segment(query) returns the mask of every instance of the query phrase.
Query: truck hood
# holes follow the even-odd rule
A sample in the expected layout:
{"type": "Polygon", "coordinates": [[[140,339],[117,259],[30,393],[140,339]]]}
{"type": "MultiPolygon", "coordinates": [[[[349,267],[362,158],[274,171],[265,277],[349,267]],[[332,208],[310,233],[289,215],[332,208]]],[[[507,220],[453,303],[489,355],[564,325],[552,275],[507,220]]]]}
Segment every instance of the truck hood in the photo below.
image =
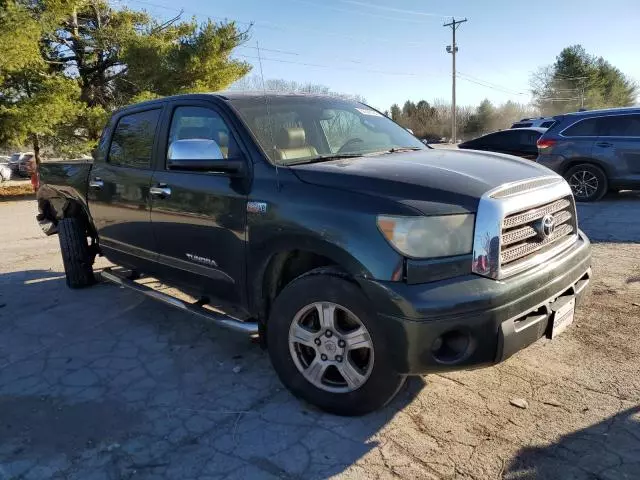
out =
{"type": "Polygon", "coordinates": [[[476,212],[479,200],[484,193],[503,184],[556,174],[534,162],[507,155],[469,150],[429,149],[425,150],[337,160],[292,166],[292,170],[303,182],[389,198],[408,206],[426,215],[432,215],[476,212]]]}

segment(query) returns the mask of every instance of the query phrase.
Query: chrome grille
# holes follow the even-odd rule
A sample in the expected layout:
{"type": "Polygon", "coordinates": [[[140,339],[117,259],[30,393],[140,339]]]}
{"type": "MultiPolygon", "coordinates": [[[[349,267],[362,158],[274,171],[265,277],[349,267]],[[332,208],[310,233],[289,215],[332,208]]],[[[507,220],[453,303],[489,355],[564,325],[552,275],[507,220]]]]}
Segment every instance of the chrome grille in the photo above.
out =
{"type": "Polygon", "coordinates": [[[552,214],[568,207],[573,203],[568,199],[561,199],[552,203],[521,213],[508,216],[503,223],[503,229],[507,229],[532,222],[543,217],[548,214],[552,214]]]}
{"type": "Polygon", "coordinates": [[[575,209],[572,197],[565,197],[544,205],[509,215],[503,221],[501,240],[500,262],[501,267],[526,258],[539,251],[545,250],[578,232],[575,217],[575,209]],[[555,223],[555,231],[546,237],[540,233],[539,222],[537,222],[547,215],[553,215],[555,223]]]}

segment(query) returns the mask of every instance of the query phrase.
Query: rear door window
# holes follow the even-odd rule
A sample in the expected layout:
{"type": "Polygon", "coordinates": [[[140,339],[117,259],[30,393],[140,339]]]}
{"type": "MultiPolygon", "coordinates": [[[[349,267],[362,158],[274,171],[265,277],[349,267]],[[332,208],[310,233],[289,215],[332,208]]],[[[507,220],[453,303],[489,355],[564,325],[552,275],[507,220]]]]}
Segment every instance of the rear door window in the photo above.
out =
{"type": "Polygon", "coordinates": [[[520,146],[529,147],[537,147],[537,141],[541,135],[539,132],[533,131],[521,131],[518,139],[520,146]]]}
{"type": "Polygon", "coordinates": [[[640,137],[640,114],[634,114],[632,115],[621,115],[606,117],[602,117],[600,120],[600,136],[615,137],[615,136],[624,137],[640,137]]]}
{"type": "Polygon", "coordinates": [[[143,169],[147,169],[151,167],[155,133],[161,111],[160,109],[154,109],[122,116],[119,120],[113,135],[109,151],[108,162],[113,165],[143,169]]]}
{"type": "Polygon", "coordinates": [[[590,119],[581,120],[567,128],[561,134],[566,137],[580,137],[599,136],[599,118],[588,118],[590,119]]]}
{"type": "Polygon", "coordinates": [[[495,148],[501,150],[509,150],[516,149],[519,145],[522,132],[515,130],[507,130],[499,132],[492,134],[491,145],[495,148]]]}

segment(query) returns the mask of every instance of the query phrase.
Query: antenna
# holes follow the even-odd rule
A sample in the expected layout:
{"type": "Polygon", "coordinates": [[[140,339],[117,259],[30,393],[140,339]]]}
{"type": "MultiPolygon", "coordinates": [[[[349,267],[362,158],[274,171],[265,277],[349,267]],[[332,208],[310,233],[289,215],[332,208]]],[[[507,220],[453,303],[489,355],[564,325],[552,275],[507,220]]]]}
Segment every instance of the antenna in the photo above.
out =
{"type": "MultiPolygon", "coordinates": [[[[272,145],[272,151],[275,151],[276,147],[275,142],[273,131],[273,126],[271,122],[269,103],[264,79],[263,70],[262,64],[261,53],[258,41],[256,41],[256,46],[260,69],[260,73],[262,86],[264,97],[268,123],[270,134],[270,138],[272,145]]],[[[279,181],[279,172],[277,159],[274,158],[274,162],[276,174],[276,182],[278,192],[281,188],[281,185],[279,181]]]]}

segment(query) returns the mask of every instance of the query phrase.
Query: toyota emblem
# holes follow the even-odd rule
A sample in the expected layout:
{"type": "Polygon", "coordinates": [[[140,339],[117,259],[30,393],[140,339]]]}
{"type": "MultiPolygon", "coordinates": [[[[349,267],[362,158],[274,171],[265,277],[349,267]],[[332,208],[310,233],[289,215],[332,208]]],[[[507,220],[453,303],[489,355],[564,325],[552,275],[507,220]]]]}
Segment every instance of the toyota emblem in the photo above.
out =
{"type": "Polygon", "coordinates": [[[541,220],[538,226],[538,233],[541,238],[544,239],[548,238],[554,233],[556,224],[554,216],[550,214],[546,214],[541,220]]]}

